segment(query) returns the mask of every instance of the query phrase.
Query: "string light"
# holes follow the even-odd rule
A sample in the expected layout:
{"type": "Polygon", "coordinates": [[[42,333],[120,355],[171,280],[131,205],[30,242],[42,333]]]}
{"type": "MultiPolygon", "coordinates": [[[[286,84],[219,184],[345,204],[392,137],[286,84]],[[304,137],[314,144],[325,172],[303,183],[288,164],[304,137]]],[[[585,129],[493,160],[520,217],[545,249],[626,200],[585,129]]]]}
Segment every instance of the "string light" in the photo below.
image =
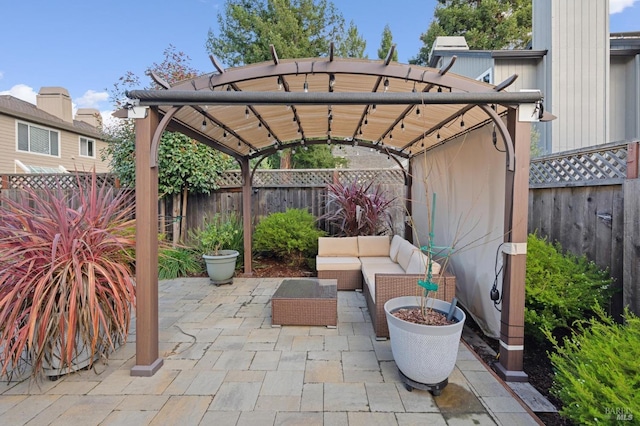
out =
{"type": "Polygon", "coordinates": [[[205,120],[204,118],[201,126],[201,131],[205,131],[207,126],[206,118],[205,120]]]}
{"type": "Polygon", "coordinates": [[[385,78],[384,83],[384,92],[387,92],[389,87],[389,79],[387,78],[385,78]]]}
{"type": "Polygon", "coordinates": [[[405,129],[404,120],[403,122],[402,120],[401,125],[401,131],[403,131],[404,133],[405,129]]]}
{"type": "Polygon", "coordinates": [[[303,89],[305,93],[308,93],[309,88],[307,80],[307,76],[305,73],[305,80],[303,85],[303,89]]]}
{"type": "Polygon", "coordinates": [[[463,128],[465,127],[464,119],[464,115],[462,115],[461,118],[460,127],[463,128]]]}
{"type": "Polygon", "coordinates": [[[278,86],[278,90],[282,90],[283,86],[283,81],[281,76],[278,76],[277,81],[278,86]]]}
{"type": "Polygon", "coordinates": [[[335,83],[335,76],[334,74],[330,74],[329,79],[329,87],[332,89],[334,87],[335,83]]]}
{"type": "Polygon", "coordinates": [[[416,82],[414,82],[412,92],[415,93],[417,92],[416,86],[416,82]]]}
{"type": "Polygon", "coordinates": [[[247,106],[245,109],[245,119],[248,119],[249,117],[249,109],[247,106]]]}
{"type": "Polygon", "coordinates": [[[420,106],[416,107],[416,115],[419,117],[421,114],[420,107],[418,107],[420,106]]]}

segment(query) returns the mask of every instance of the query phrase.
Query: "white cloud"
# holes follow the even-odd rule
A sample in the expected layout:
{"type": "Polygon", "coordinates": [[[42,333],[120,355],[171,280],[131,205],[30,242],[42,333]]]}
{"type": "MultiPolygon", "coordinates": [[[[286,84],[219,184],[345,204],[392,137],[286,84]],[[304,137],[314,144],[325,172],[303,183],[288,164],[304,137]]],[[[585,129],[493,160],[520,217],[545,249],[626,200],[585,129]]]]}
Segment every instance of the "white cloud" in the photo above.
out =
{"type": "Polygon", "coordinates": [[[6,91],[1,91],[0,95],[9,95],[13,96],[17,98],[36,105],[36,100],[37,92],[31,87],[24,84],[17,84],[10,89],[6,91]]]}
{"type": "Polygon", "coordinates": [[[639,0],[610,0],[610,14],[615,14],[623,11],[625,8],[633,6],[633,4],[637,2],[639,0]]]}
{"type": "Polygon", "coordinates": [[[101,117],[102,117],[103,129],[107,129],[115,126],[119,124],[121,120],[112,116],[112,114],[116,111],[112,110],[103,110],[105,111],[100,111],[101,117]]]}
{"type": "Polygon", "coordinates": [[[74,100],[78,108],[99,108],[99,104],[102,102],[108,101],[110,95],[106,92],[97,92],[93,90],[87,90],[82,97],[78,98],[74,100]]]}
{"type": "Polygon", "coordinates": [[[3,71],[0,71],[0,79],[2,79],[4,75],[3,71]]]}

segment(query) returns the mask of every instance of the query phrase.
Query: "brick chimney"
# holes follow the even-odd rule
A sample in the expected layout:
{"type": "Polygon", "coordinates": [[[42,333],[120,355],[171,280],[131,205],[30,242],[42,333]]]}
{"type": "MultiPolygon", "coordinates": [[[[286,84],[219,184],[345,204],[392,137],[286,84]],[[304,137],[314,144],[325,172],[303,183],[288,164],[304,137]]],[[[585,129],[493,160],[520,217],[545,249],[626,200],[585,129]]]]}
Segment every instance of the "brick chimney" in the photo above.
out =
{"type": "Polygon", "coordinates": [[[42,87],[37,96],[37,107],[42,110],[59,118],[66,122],[73,123],[72,110],[72,106],[71,99],[67,90],[61,87],[42,87]]]}
{"type": "Polygon", "coordinates": [[[94,127],[102,127],[102,118],[99,111],[93,108],[79,108],[76,113],[75,120],[82,121],[94,127]]]}

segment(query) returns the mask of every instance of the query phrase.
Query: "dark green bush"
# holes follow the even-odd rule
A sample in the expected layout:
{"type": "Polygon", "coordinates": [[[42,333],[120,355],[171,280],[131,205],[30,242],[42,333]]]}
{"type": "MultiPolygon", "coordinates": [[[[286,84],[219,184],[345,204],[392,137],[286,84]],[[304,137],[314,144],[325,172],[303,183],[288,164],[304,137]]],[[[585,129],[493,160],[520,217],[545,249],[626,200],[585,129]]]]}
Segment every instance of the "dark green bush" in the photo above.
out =
{"type": "Polygon", "coordinates": [[[561,328],[567,328],[576,320],[586,318],[594,304],[606,305],[611,295],[611,279],[608,272],[602,270],[584,256],[576,256],[570,253],[563,253],[561,246],[557,242],[555,245],[531,233],[528,238],[526,277],[525,321],[525,333],[540,340],[545,339],[541,329],[555,330],[561,328]]]}
{"type": "Polygon", "coordinates": [[[317,252],[318,238],[326,234],[317,228],[315,217],[307,211],[302,209],[288,209],[283,213],[273,213],[261,220],[256,227],[253,237],[253,247],[256,252],[268,253],[279,259],[288,260],[290,264],[301,265],[308,258],[313,257],[317,252]]]}
{"type": "Polygon", "coordinates": [[[158,263],[158,278],[161,280],[178,278],[179,277],[187,277],[197,275],[204,271],[203,267],[199,259],[199,254],[189,249],[188,248],[163,248],[159,250],[158,263]]]}
{"type": "Polygon", "coordinates": [[[571,338],[565,338],[562,348],[548,330],[546,334],[558,352],[549,355],[555,370],[554,382],[551,391],[564,403],[560,413],[575,423],[580,425],[601,424],[638,424],[640,417],[640,319],[627,311],[625,315],[626,323],[622,325],[616,323],[598,306],[594,308],[597,316],[587,321],[579,322],[571,338]]]}

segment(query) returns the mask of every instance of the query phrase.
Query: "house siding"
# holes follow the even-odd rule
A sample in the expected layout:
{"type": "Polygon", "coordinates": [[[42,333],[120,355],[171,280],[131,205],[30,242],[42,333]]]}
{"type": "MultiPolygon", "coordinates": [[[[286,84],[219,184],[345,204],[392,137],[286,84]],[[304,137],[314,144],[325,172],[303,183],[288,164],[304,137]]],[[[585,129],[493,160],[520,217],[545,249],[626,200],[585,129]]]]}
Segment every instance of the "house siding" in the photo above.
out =
{"type": "Polygon", "coordinates": [[[80,135],[64,130],[57,129],[52,126],[45,126],[32,122],[27,119],[18,119],[4,115],[0,115],[0,173],[21,173],[25,172],[14,163],[16,159],[27,165],[49,167],[57,167],[61,165],[70,171],[91,171],[94,167],[97,173],[109,172],[108,163],[101,161],[100,152],[106,146],[106,142],[93,138],[96,142],[96,158],[80,157],[79,152],[79,139],[80,135]],[[19,121],[58,131],[60,136],[60,157],[51,156],[18,151],[16,141],[16,124],[19,121]]]}
{"type": "Polygon", "coordinates": [[[639,113],[640,107],[640,90],[638,78],[639,74],[638,69],[638,62],[639,54],[634,57],[612,57],[610,67],[611,78],[610,85],[610,100],[611,140],[615,141],[640,139],[639,125],[640,119],[639,113]]]}
{"type": "Polygon", "coordinates": [[[549,95],[545,101],[548,110],[558,117],[550,126],[552,145],[550,150],[554,152],[607,143],[610,139],[608,111],[609,105],[609,26],[608,3],[601,0],[540,0],[534,2],[533,21],[533,49],[548,49],[547,59],[550,63],[545,74],[543,92],[549,95]]]}

